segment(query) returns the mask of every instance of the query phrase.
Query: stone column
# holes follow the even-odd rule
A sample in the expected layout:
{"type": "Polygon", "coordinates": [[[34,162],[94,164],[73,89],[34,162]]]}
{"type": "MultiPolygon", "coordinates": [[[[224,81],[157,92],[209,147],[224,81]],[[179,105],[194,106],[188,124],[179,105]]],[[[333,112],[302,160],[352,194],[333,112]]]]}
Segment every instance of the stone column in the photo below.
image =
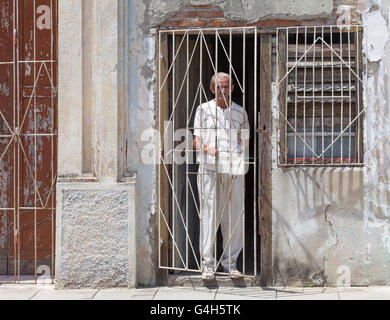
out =
{"type": "Polygon", "coordinates": [[[122,135],[121,119],[123,104],[121,77],[120,73],[123,68],[118,67],[120,57],[119,36],[123,23],[123,1],[101,0],[68,0],[59,2],[58,68],[59,72],[59,126],[56,240],[56,288],[94,287],[134,287],[136,283],[135,204],[135,187],[133,182],[122,182],[122,173],[120,167],[122,135]]]}

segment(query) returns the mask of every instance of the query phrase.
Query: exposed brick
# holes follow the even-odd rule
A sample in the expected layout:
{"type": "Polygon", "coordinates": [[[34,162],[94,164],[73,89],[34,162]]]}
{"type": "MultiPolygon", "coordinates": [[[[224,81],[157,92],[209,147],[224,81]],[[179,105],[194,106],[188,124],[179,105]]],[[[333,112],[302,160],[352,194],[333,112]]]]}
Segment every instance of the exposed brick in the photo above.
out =
{"type": "Polygon", "coordinates": [[[276,19],[260,21],[253,23],[246,23],[245,21],[231,20],[227,20],[223,18],[210,19],[204,18],[199,19],[193,18],[170,18],[161,24],[160,26],[165,27],[248,27],[252,26],[265,27],[280,27],[303,26],[314,26],[325,25],[329,24],[326,19],[304,20],[299,21],[297,20],[290,20],[276,19]]]}
{"type": "Polygon", "coordinates": [[[215,6],[211,5],[189,5],[184,8],[189,9],[211,9],[216,8],[215,6]]]}
{"type": "Polygon", "coordinates": [[[181,11],[177,12],[174,16],[173,14],[172,18],[196,18],[198,14],[198,12],[196,11],[190,11],[186,12],[181,11]]]}
{"type": "MultiPolygon", "coordinates": [[[[317,19],[315,20],[303,20],[299,22],[299,25],[302,26],[318,26],[329,25],[329,22],[325,19],[317,19]]],[[[298,23],[297,24],[298,26],[298,23]]]]}
{"type": "Polygon", "coordinates": [[[191,19],[169,19],[160,24],[161,27],[206,27],[207,25],[207,20],[191,19]]]}
{"type": "Polygon", "coordinates": [[[255,24],[256,26],[261,27],[269,27],[273,26],[282,27],[296,26],[300,24],[300,22],[295,20],[279,20],[273,19],[275,20],[270,20],[260,21],[255,24]]]}
{"type": "Polygon", "coordinates": [[[162,23],[159,25],[162,27],[176,27],[178,26],[178,22],[181,20],[173,20],[167,19],[169,20],[166,20],[162,23]]]}
{"type": "Polygon", "coordinates": [[[183,20],[178,20],[178,22],[177,26],[184,27],[206,27],[207,25],[207,20],[189,19],[181,19],[183,20]]]}
{"type": "Polygon", "coordinates": [[[245,22],[237,21],[231,21],[223,19],[213,19],[208,21],[208,26],[211,27],[233,27],[244,26],[246,25],[245,22]]]}
{"type": "Polygon", "coordinates": [[[273,26],[278,27],[282,27],[295,26],[300,25],[301,22],[296,20],[276,20],[278,19],[271,20],[259,21],[255,23],[247,23],[244,21],[232,21],[221,19],[212,19],[214,20],[209,20],[208,26],[211,27],[249,27],[253,26],[264,27],[271,27],[273,26]]]}

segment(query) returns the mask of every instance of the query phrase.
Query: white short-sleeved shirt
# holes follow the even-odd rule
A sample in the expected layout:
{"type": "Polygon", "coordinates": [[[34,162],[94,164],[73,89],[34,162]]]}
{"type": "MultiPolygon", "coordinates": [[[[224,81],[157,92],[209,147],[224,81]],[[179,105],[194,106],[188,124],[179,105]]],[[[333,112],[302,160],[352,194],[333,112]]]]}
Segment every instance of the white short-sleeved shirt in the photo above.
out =
{"type": "MultiPolygon", "coordinates": [[[[202,143],[215,148],[220,152],[224,152],[241,153],[241,142],[245,139],[249,139],[249,129],[250,129],[247,112],[240,106],[232,101],[231,107],[223,109],[223,108],[217,106],[214,100],[212,100],[199,105],[196,111],[194,122],[194,136],[201,137],[202,143]]],[[[202,152],[198,152],[197,159],[198,163],[213,164],[215,163],[215,157],[202,152]]]]}

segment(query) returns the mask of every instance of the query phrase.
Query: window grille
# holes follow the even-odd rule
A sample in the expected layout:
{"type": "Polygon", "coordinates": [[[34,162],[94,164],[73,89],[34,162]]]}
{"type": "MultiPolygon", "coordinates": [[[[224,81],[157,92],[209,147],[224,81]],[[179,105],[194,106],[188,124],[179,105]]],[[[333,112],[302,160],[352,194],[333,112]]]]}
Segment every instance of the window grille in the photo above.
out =
{"type": "Polygon", "coordinates": [[[278,76],[276,84],[279,94],[279,116],[280,134],[278,162],[280,166],[299,166],[303,165],[336,166],[350,166],[363,164],[363,143],[362,139],[363,121],[365,110],[362,97],[362,87],[363,63],[361,54],[362,42],[362,26],[315,26],[313,27],[300,27],[278,28],[276,37],[277,69],[278,76]]]}

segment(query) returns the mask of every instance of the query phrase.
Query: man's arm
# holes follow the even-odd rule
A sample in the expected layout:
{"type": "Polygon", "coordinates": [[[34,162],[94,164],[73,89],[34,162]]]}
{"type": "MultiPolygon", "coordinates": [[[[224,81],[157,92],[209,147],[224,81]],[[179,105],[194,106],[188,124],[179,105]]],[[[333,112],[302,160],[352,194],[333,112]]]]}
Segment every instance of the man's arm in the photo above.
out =
{"type": "Polygon", "coordinates": [[[194,121],[194,134],[193,146],[195,150],[201,151],[210,155],[214,156],[219,152],[213,147],[209,147],[205,144],[203,142],[201,137],[202,133],[203,124],[201,122],[201,118],[202,108],[203,107],[199,106],[196,111],[194,121]]]}
{"type": "Polygon", "coordinates": [[[193,145],[193,147],[197,150],[201,151],[202,150],[203,152],[208,154],[214,156],[217,154],[218,154],[218,150],[214,147],[208,147],[206,144],[202,144],[201,138],[196,136],[194,136],[193,145]]]}

